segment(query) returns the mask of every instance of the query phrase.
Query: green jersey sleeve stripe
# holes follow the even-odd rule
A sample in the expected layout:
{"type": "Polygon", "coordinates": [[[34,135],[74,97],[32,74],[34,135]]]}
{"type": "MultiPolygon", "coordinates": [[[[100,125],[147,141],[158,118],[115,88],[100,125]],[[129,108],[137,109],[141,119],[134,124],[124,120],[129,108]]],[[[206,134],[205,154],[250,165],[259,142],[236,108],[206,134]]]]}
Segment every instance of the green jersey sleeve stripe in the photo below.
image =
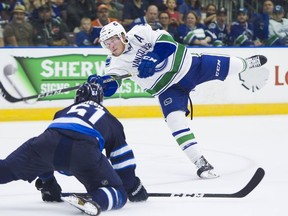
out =
{"type": "Polygon", "coordinates": [[[164,74],[157,82],[153,87],[145,91],[153,95],[158,94],[167,86],[173,81],[175,75],[178,73],[182,66],[184,57],[186,54],[187,50],[185,46],[181,44],[178,44],[177,49],[173,57],[173,65],[172,70],[164,74]]]}

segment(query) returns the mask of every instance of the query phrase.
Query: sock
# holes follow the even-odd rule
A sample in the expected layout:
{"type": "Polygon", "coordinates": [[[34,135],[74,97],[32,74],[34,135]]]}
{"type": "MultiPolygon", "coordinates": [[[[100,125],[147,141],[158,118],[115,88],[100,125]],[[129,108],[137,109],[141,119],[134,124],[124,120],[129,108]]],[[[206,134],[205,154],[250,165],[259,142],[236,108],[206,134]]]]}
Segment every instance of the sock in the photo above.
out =
{"type": "Polygon", "coordinates": [[[172,134],[179,146],[190,160],[194,163],[202,156],[202,154],[199,148],[199,146],[192,131],[190,129],[187,123],[186,117],[185,116],[185,112],[181,111],[176,111],[169,114],[166,119],[168,127],[169,127],[172,133],[172,134]]]}
{"type": "Polygon", "coordinates": [[[97,190],[94,192],[90,192],[92,195],[92,200],[96,202],[101,208],[102,211],[106,211],[114,209],[119,209],[123,207],[127,201],[127,195],[123,187],[121,186],[117,186],[119,187],[101,187],[97,190]]]}
{"type": "Polygon", "coordinates": [[[238,74],[246,70],[247,68],[247,64],[245,59],[238,57],[231,56],[230,59],[229,70],[228,75],[233,75],[238,74]]]}

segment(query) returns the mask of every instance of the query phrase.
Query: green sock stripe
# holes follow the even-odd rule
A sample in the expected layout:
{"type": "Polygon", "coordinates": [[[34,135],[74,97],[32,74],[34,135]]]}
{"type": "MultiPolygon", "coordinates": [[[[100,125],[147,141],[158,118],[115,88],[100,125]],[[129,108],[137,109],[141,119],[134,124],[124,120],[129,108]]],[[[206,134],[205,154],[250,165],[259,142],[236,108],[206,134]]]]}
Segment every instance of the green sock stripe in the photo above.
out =
{"type": "Polygon", "coordinates": [[[193,133],[189,133],[191,134],[187,134],[176,139],[177,142],[179,146],[188,141],[188,140],[192,140],[196,138],[195,137],[193,133]]]}

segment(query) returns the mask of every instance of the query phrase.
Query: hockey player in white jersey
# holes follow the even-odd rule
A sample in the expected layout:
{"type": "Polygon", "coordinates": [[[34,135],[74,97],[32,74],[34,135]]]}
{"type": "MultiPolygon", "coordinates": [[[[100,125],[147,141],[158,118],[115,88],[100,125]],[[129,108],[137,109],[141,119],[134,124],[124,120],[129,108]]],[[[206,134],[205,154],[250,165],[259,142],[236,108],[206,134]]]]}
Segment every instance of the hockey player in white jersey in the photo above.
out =
{"type": "Polygon", "coordinates": [[[176,141],[180,147],[192,162],[196,165],[197,175],[201,178],[215,178],[219,176],[210,163],[205,159],[194,134],[189,127],[186,117],[190,112],[187,108],[190,91],[200,84],[212,80],[225,80],[228,74],[237,73],[245,74],[241,80],[249,84],[245,88],[256,89],[262,88],[268,75],[264,73],[256,78],[249,76],[249,69],[262,66],[267,61],[266,57],[261,55],[253,56],[247,59],[236,57],[221,55],[213,55],[205,54],[201,55],[191,54],[185,46],[176,42],[170,34],[162,30],[153,31],[149,25],[140,25],[136,26],[126,33],[122,25],[116,22],[112,22],[103,27],[100,33],[100,40],[102,47],[107,49],[111,52],[106,61],[105,76],[92,75],[88,78],[88,82],[94,82],[102,84],[104,91],[104,95],[108,97],[114,94],[121,83],[116,82],[109,82],[105,83],[104,79],[108,79],[115,75],[124,75],[131,74],[131,80],[140,85],[145,91],[158,98],[166,121],[169,128],[176,141]]]}

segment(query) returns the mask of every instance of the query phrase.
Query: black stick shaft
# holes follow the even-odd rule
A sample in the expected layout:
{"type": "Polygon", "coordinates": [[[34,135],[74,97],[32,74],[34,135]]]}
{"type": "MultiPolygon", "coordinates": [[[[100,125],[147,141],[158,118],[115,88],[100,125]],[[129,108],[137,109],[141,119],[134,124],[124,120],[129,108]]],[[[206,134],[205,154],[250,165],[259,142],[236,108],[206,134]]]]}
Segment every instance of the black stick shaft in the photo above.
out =
{"type": "MultiPolygon", "coordinates": [[[[186,198],[184,197],[191,198],[242,198],[246,196],[252,191],[256,188],[256,187],[262,180],[265,174],[265,172],[263,168],[259,167],[254,174],[250,180],[242,189],[235,193],[148,193],[149,197],[169,197],[186,198]]],[[[71,193],[62,193],[62,196],[69,196],[74,194],[88,198],[92,198],[91,197],[88,193],[75,193],[69,192],[71,193]]]]}
{"type": "MultiPolygon", "coordinates": [[[[35,95],[30,96],[21,98],[16,98],[9,94],[6,90],[1,82],[0,83],[0,93],[4,98],[10,102],[14,103],[15,102],[25,101],[33,99],[37,99],[41,98],[55,95],[70,91],[75,90],[79,88],[79,86],[75,86],[67,88],[55,90],[54,91],[46,92],[35,95]]],[[[130,73],[125,75],[119,76],[114,76],[110,79],[108,79],[104,80],[104,83],[106,83],[117,80],[121,80],[125,78],[131,77],[130,73]]]]}

